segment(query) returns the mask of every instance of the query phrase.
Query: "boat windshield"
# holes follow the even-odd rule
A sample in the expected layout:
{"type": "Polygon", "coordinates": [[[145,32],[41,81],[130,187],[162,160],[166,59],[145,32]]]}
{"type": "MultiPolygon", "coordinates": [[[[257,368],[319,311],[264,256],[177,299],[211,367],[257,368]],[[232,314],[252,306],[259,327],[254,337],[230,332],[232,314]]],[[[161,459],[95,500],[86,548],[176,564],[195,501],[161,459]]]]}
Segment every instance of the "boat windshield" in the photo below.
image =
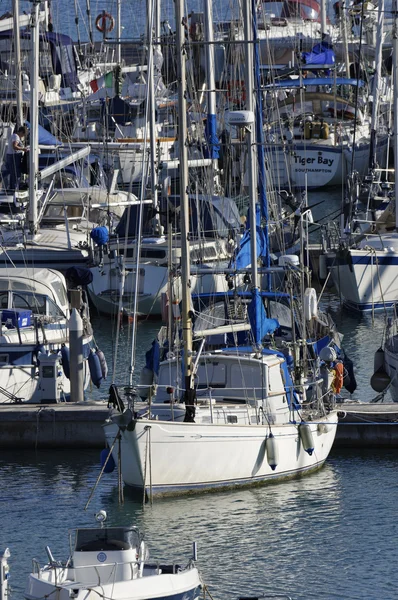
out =
{"type": "Polygon", "coordinates": [[[76,536],[75,551],[77,552],[126,550],[139,547],[142,539],[140,532],[135,528],[111,527],[109,528],[81,529],[76,530],[76,536]]]}

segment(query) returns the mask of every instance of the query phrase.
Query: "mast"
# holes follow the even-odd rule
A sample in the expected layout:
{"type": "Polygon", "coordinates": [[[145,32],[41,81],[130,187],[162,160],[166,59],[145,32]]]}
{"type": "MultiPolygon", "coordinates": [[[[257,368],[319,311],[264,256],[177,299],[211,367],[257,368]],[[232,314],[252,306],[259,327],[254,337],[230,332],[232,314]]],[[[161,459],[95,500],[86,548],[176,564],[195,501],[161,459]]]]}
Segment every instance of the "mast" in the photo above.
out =
{"type": "Polygon", "coordinates": [[[116,36],[117,40],[116,53],[116,61],[120,66],[121,62],[121,0],[117,0],[116,24],[116,36]]]}
{"type": "MultiPolygon", "coordinates": [[[[258,307],[261,300],[259,292],[259,277],[257,267],[257,222],[260,216],[257,212],[257,174],[256,163],[254,154],[255,150],[255,136],[253,123],[247,123],[246,127],[245,125],[248,155],[247,163],[248,167],[249,195],[249,216],[250,238],[251,271],[252,283],[252,301],[254,305],[252,328],[255,345],[261,344],[260,321],[258,307]]],[[[254,114],[255,103],[253,91],[254,87],[253,64],[253,10],[251,2],[243,2],[245,62],[246,66],[245,71],[246,109],[250,113],[254,114]]]]}
{"type": "Polygon", "coordinates": [[[372,89],[373,101],[371,123],[371,133],[369,159],[369,168],[375,168],[376,164],[376,144],[377,122],[379,103],[380,83],[380,79],[382,60],[383,31],[384,25],[384,0],[379,0],[378,9],[377,37],[376,50],[376,66],[373,84],[373,91],[372,89]]]}
{"type": "Polygon", "coordinates": [[[13,22],[14,44],[15,69],[16,85],[16,95],[17,117],[17,122],[18,126],[22,126],[24,122],[23,113],[22,87],[21,72],[20,36],[19,15],[19,0],[13,0],[13,22]]]}
{"type": "Polygon", "coordinates": [[[206,132],[206,137],[209,150],[209,156],[213,161],[213,167],[217,167],[215,163],[218,157],[218,143],[216,127],[216,102],[214,62],[214,44],[213,21],[212,0],[204,0],[204,24],[206,45],[205,49],[206,65],[207,95],[207,109],[206,132]]]}
{"type": "Polygon", "coordinates": [[[320,4],[321,12],[320,10],[321,24],[321,40],[324,40],[326,37],[328,32],[327,31],[327,13],[326,0],[321,0],[321,6],[320,4]]]}
{"type": "Polygon", "coordinates": [[[38,167],[38,90],[39,68],[39,16],[40,0],[31,0],[33,5],[31,16],[31,50],[30,97],[30,132],[29,173],[29,223],[31,231],[33,235],[37,232],[38,224],[37,199],[38,167]]]}
{"type": "Polygon", "coordinates": [[[188,161],[186,141],[187,121],[186,82],[186,66],[185,33],[183,18],[183,0],[176,0],[176,48],[179,84],[178,89],[178,128],[179,162],[180,199],[181,213],[181,250],[182,254],[181,265],[182,295],[183,356],[183,364],[185,384],[185,393],[184,398],[186,406],[185,421],[193,421],[195,413],[194,402],[195,396],[192,373],[192,322],[190,312],[190,264],[189,241],[189,225],[188,182],[188,161]]]}
{"type": "MultiPolygon", "coordinates": [[[[154,6],[154,0],[148,0],[147,5],[147,22],[148,68],[148,85],[149,105],[150,157],[151,173],[150,171],[152,200],[155,211],[158,209],[158,179],[156,165],[156,105],[154,79],[154,56],[153,47],[154,21],[156,16],[154,6]]],[[[154,229],[159,229],[159,215],[156,213],[154,229]]]]}
{"type": "Polygon", "coordinates": [[[393,33],[393,102],[394,128],[394,140],[395,144],[394,151],[395,191],[395,207],[396,229],[398,229],[398,212],[397,208],[398,204],[398,7],[397,0],[394,0],[393,5],[393,16],[394,20],[393,33]]]}

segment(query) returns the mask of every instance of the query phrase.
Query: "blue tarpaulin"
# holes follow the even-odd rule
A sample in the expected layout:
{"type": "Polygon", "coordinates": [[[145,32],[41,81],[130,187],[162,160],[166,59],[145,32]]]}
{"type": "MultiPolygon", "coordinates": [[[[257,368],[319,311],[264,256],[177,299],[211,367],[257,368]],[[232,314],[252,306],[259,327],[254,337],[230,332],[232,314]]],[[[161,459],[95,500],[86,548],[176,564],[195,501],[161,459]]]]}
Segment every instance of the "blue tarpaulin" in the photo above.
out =
{"type": "MultiPolygon", "coordinates": [[[[53,135],[43,127],[39,123],[38,128],[38,139],[39,145],[46,146],[61,146],[62,142],[60,141],[53,135]]],[[[30,123],[26,120],[25,123],[30,131],[30,123]]]]}
{"type": "Polygon", "coordinates": [[[302,58],[306,66],[311,65],[317,66],[322,66],[326,65],[331,66],[335,65],[335,54],[332,45],[326,42],[321,42],[313,47],[311,51],[302,53],[302,58]]]}
{"type": "Polygon", "coordinates": [[[248,314],[254,338],[256,343],[260,343],[266,335],[274,333],[275,330],[279,328],[279,323],[276,319],[268,318],[266,313],[260,293],[258,289],[254,289],[252,300],[248,307],[248,314]]]}

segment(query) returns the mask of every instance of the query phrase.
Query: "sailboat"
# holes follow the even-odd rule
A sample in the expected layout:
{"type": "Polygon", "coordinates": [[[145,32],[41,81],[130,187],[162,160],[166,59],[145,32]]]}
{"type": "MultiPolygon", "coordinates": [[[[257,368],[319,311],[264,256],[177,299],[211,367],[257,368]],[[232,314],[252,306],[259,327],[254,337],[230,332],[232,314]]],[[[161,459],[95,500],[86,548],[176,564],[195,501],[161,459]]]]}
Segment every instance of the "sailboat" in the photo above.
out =
{"type": "MultiPolygon", "coordinates": [[[[398,254],[398,212],[395,208],[395,227],[390,225],[390,219],[376,221],[373,228],[365,232],[352,231],[355,224],[356,216],[350,221],[344,222],[342,236],[337,248],[329,248],[326,254],[326,263],[331,275],[333,282],[343,299],[346,306],[359,311],[372,311],[393,306],[398,301],[398,280],[397,276],[398,254]]],[[[398,87],[397,83],[398,67],[398,41],[395,35],[393,49],[393,71],[394,75],[393,88],[394,140],[394,172],[398,173],[398,87]]],[[[395,14],[394,23],[394,31],[398,33],[398,20],[395,14]]],[[[398,187],[395,182],[395,207],[397,206],[398,192],[398,187]]],[[[392,197],[392,191],[387,194],[392,197]]],[[[382,13],[384,8],[380,7],[382,13]]]]}
{"type": "MultiPolygon", "coordinates": [[[[337,424],[337,412],[333,410],[334,396],[330,384],[333,380],[338,388],[338,368],[334,363],[336,356],[332,348],[325,347],[323,367],[317,369],[318,359],[306,363],[304,375],[297,360],[293,380],[287,357],[282,351],[262,347],[261,343],[265,333],[275,331],[279,323],[266,317],[261,298],[257,268],[257,235],[251,235],[252,298],[250,307],[251,321],[231,328],[232,332],[251,328],[253,343],[245,347],[223,348],[213,351],[204,350],[204,338],[194,351],[189,287],[190,273],[189,260],[187,198],[186,192],[187,164],[186,152],[182,143],[180,161],[182,221],[182,278],[185,283],[182,306],[183,347],[177,355],[172,352],[160,366],[165,377],[159,374],[158,396],[149,404],[146,417],[141,418],[133,405],[125,407],[116,390],[111,389],[115,408],[104,425],[104,433],[109,446],[115,448],[114,440],[120,436],[121,472],[125,484],[151,498],[156,495],[171,495],[257,484],[299,476],[319,468],[327,458],[334,440],[337,424]]],[[[248,100],[247,111],[238,111],[234,123],[240,121],[246,131],[248,147],[254,148],[254,127],[253,98],[248,100]]],[[[258,231],[255,201],[256,189],[254,151],[249,156],[251,199],[250,225],[252,233],[258,231]]],[[[184,38],[181,3],[176,3],[177,42],[180,50],[184,38]]],[[[184,86],[183,82],[180,88],[179,107],[180,128],[184,131],[186,116],[184,86]]],[[[246,20],[248,64],[252,64],[250,43],[252,39],[249,14],[246,20]]],[[[180,81],[185,82],[185,62],[181,52],[180,81]]],[[[247,69],[247,89],[253,89],[253,73],[247,69]]],[[[311,321],[316,306],[311,301],[312,311],[308,315],[311,321]]]]}

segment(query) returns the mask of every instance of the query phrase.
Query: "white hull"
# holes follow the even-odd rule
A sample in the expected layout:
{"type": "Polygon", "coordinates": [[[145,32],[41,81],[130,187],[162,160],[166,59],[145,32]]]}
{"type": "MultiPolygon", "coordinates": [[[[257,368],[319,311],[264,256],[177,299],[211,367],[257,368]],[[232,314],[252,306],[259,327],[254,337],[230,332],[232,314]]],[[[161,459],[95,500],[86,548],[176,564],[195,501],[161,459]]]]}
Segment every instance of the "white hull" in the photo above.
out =
{"type": "MultiPolygon", "coordinates": [[[[140,275],[138,285],[137,316],[144,316],[149,315],[158,317],[162,316],[162,294],[168,293],[168,279],[169,271],[167,267],[150,264],[141,264],[139,268],[140,275]]],[[[93,280],[88,289],[91,301],[99,312],[110,315],[116,314],[119,309],[120,270],[110,266],[92,268],[93,280]]],[[[212,273],[209,267],[209,275],[191,275],[191,286],[192,294],[224,292],[228,292],[228,285],[224,274],[212,273]]],[[[128,316],[134,313],[135,269],[128,269],[125,280],[122,308],[122,312],[128,316]]],[[[173,289],[174,297],[178,299],[182,297],[181,279],[176,276],[173,280],[173,289]]]]}
{"type": "Polygon", "coordinates": [[[112,571],[108,582],[101,585],[92,584],[88,586],[72,579],[67,579],[69,569],[61,568],[52,568],[47,571],[41,571],[39,575],[35,574],[30,574],[24,596],[25,600],[37,600],[53,596],[59,600],[68,600],[73,597],[79,600],[85,600],[96,597],[117,600],[146,600],[150,598],[154,600],[162,599],[177,600],[195,600],[201,598],[201,582],[196,568],[173,574],[157,574],[155,570],[146,576],[144,570],[144,576],[130,581],[112,581],[112,571]],[[73,590],[77,590],[77,594],[72,596],[73,590]]]}
{"type": "Polygon", "coordinates": [[[361,311],[365,311],[381,309],[391,306],[398,301],[398,249],[394,247],[398,240],[390,236],[382,236],[384,250],[367,248],[361,249],[350,249],[348,255],[336,257],[336,253],[327,254],[327,263],[334,284],[348,306],[361,311]]]}
{"type": "MultiPolygon", "coordinates": [[[[352,157],[352,150],[345,146],[340,146],[325,142],[315,142],[310,140],[305,144],[288,143],[284,146],[272,145],[267,148],[267,153],[270,158],[270,174],[275,183],[284,186],[290,184],[302,188],[308,187],[313,188],[340,185],[345,182],[346,174],[351,171],[352,157]]],[[[363,143],[355,150],[355,169],[362,177],[367,173],[369,158],[369,143],[363,143]]],[[[385,164],[386,144],[384,143],[378,148],[378,160],[380,164],[385,164]]]]}
{"type": "MultiPolygon", "coordinates": [[[[293,424],[273,425],[272,430],[278,450],[279,460],[276,469],[272,470],[267,460],[266,441],[270,434],[270,427],[266,425],[251,425],[177,422],[173,421],[137,420],[133,431],[124,430],[122,434],[121,451],[122,476],[125,484],[137,490],[145,490],[148,495],[169,495],[240,486],[252,485],[299,476],[320,467],[326,459],[332,447],[337,427],[337,414],[334,410],[326,417],[310,424],[314,443],[314,451],[311,456],[303,448],[297,425],[293,424]]],[[[110,423],[103,426],[109,446],[113,443],[118,430],[117,425],[110,423]]]]}

